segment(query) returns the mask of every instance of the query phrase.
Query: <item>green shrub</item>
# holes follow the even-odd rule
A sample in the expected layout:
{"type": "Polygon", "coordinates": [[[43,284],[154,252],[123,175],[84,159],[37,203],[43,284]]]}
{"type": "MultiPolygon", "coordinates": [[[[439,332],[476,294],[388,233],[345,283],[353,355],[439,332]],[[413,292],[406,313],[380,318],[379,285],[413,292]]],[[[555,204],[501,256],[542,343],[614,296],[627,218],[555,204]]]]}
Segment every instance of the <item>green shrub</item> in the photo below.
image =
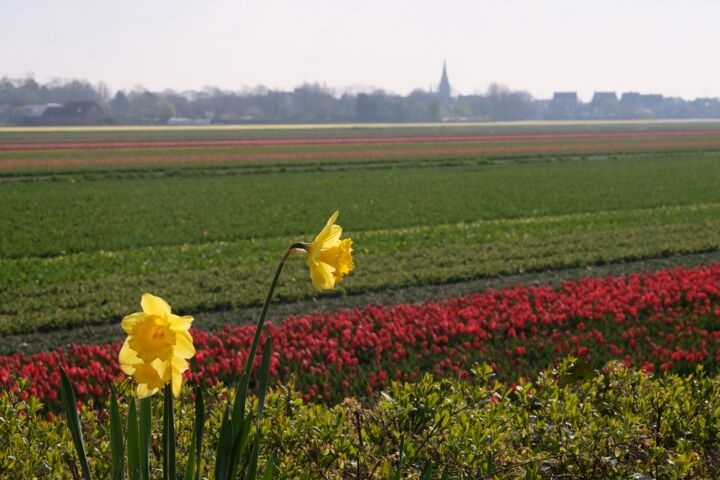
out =
{"type": "MultiPolygon", "coordinates": [[[[260,461],[262,467],[272,453],[276,454],[277,478],[392,478],[402,463],[401,478],[493,478],[715,478],[720,475],[720,376],[709,377],[700,369],[692,375],[659,377],[611,363],[600,373],[592,372],[586,365],[567,358],[557,369],[541,373],[534,381],[511,386],[494,381],[492,371],[486,366],[477,367],[469,380],[435,380],[427,375],[414,384],[394,384],[367,406],[350,397],[334,407],[304,402],[290,385],[273,390],[266,400],[260,461]]],[[[0,472],[1,478],[73,478],[72,446],[62,419],[47,419],[36,401],[23,402],[16,394],[4,393],[0,395],[0,472]]],[[[108,411],[85,406],[81,414],[91,467],[96,478],[109,478],[108,411]]],[[[218,387],[206,393],[207,419],[203,469],[205,477],[212,478],[211,466],[226,390],[218,387]]],[[[176,407],[180,471],[187,460],[193,416],[189,389],[176,407]]],[[[160,452],[154,447],[151,462],[154,469],[160,467],[160,452]]],[[[161,398],[155,398],[155,420],[160,421],[161,398]]],[[[118,385],[121,394],[128,386],[118,385]]]]}

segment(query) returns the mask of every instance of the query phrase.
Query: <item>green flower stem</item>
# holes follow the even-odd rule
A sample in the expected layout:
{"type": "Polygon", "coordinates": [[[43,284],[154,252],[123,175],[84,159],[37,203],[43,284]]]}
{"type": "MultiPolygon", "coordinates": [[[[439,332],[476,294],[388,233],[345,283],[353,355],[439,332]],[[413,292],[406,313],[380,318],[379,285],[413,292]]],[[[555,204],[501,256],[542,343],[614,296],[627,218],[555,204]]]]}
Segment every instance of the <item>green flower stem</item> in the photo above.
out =
{"type": "Polygon", "coordinates": [[[176,440],[175,435],[173,395],[171,385],[167,383],[164,388],[164,406],[163,419],[164,423],[163,434],[163,480],[177,480],[176,465],[176,440]]]}
{"type": "Polygon", "coordinates": [[[250,375],[252,370],[252,366],[257,350],[267,314],[274,292],[285,263],[290,254],[294,251],[306,251],[307,246],[303,243],[295,243],[286,250],[278,266],[263,307],[257,324],[253,340],[246,362],[244,370],[243,379],[245,383],[246,391],[249,384],[250,375]]]}

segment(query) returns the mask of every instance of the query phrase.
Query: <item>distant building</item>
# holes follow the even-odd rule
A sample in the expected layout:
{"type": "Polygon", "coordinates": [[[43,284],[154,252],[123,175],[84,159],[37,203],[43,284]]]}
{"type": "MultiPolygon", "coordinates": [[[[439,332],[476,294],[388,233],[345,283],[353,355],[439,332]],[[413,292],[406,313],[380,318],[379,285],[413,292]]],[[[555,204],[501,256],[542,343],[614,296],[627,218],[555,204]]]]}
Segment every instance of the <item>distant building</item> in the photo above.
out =
{"type": "Polygon", "coordinates": [[[664,100],[664,96],[661,94],[643,94],[640,98],[641,107],[656,110],[662,107],[664,100]]]}
{"type": "Polygon", "coordinates": [[[626,108],[629,107],[635,107],[639,106],[640,100],[640,93],[636,92],[623,92],[620,101],[621,105],[626,108]]]}
{"type": "Polygon", "coordinates": [[[578,102],[577,92],[554,92],[551,102],[557,104],[567,105],[567,106],[571,105],[575,106],[578,102]]]}
{"type": "Polygon", "coordinates": [[[568,119],[577,117],[579,109],[578,97],[576,92],[554,92],[553,96],[548,106],[548,110],[546,111],[545,118],[550,119],[568,119]]]}
{"type": "Polygon", "coordinates": [[[616,103],[618,100],[617,96],[615,92],[595,92],[592,98],[591,103],[592,105],[597,106],[601,105],[605,103],[616,103]]]}
{"type": "Polygon", "coordinates": [[[36,104],[23,106],[16,109],[15,114],[14,123],[18,123],[24,125],[41,125],[41,118],[47,108],[60,106],[60,104],[50,104],[36,104]]]}
{"type": "Polygon", "coordinates": [[[443,68],[440,82],[438,88],[438,95],[443,105],[447,105],[451,103],[452,99],[451,93],[451,89],[447,73],[446,64],[444,60],[443,64],[443,68]]]}
{"type": "Polygon", "coordinates": [[[593,118],[613,118],[617,117],[619,113],[618,98],[615,92],[595,92],[589,105],[590,111],[590,116],[593,118]]]}
{"type": "Polygon", "coordinates": [[[23,107],[22,106],[21,115],[26,118],[38,118],[42,116],[47,108],[55,106],[61,106],[58,104],[48,104],[46,105],[43,104],[39,105],[27,105],[23,107]]]}
{"type": "Polygon", "coordinates": [[[641,94],[637,92],[624,92],[619,103],[620,109],[623,116],[629,118],[649,118],[659,116],[664,103],[664,97],[660,94],[641,94]]]}
{"type": "Polygon", "coordinates": [[[52,105],[47,107],[42,114],[36,121],[31,123],[39,125],[96,125],[105,123],[109,123],[110,120],[97,103],[93,101],[75,101],[69,102],[62,106],[52,105]]]}

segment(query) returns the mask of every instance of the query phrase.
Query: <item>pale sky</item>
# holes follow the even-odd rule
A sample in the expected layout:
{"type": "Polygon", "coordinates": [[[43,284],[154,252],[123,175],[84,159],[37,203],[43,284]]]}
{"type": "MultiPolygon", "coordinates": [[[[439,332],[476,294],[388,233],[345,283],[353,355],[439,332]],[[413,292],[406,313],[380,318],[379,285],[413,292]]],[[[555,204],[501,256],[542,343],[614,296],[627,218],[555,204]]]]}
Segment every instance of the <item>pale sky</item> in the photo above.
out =
{"type": "Polygon", "coordinates": [[[0,0],[0,76],[23,77],[32,73],[39,82],[57,78],[78,78],[107,83],[113,91],[141,85],[150,89],[199,89],[210,85],[233,91],[258,85],[287,90],[305,82],[318,82],[334,88],[375,87],[401,94],[438,85],[443,59],[447,60],[449,79],[456,93],[482,92],[493,82],[529,92],[538,98],[547,98],[555,91],[576,91],[587,101],[595,90],[636,91],[689,98],[720,95],[720,1],[708,0],[475,0],[422,1],[418,0],[305,0],[143,0],[106,1],[102,0],[0,0]]]}

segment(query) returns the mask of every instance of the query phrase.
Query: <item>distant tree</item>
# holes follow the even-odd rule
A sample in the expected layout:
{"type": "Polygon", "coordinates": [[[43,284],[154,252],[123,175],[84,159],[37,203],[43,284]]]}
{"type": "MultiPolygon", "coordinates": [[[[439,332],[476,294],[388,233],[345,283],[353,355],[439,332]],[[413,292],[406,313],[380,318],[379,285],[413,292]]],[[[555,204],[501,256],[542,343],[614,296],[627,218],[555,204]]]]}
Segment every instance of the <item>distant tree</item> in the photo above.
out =
{"type": "Polygon", "coordinates": [[[164,123],[166,123],[171,117],[175,117],[177,114],[176,108],[171,102],[164,98],[162,98],[155,103],[154,108],[154,118],[164,123]]]}
{"type": "Polygon", "coordinates": [[[107,84],[103,82],[99,82],[96,87],[97,95],[97,101],[102,102],[109,102],[111,97],[110,89],[107,84]]]}
{"type": "Polygon", "coordinates": [[[173,116],[189,117],[193,117],[193,109],[191,103],[187,97],[170,90],[163,91],[162,97],[173,105],[175,109],[175,113],[173,116]]]}
{"type": "Polygon", "coordinates": [[[155,121],[156,117],[155,106],[159,99],[160,98],[156,95],[139,87],[135,87],[137,88],[128,95],[128,99],[130,103],[129,108],[129,117],[131,121],[142,123],[147,123],[155,121]]]}
{"type": "Polygon", "coordinates": [[[331,92],[325,87],[318,84],[305,84],[293,90],[293,103],[296,108],[295,115],[298,121],[322,122],[330,119],[333,105],[335,99],[331,92]]]}
{"type": "Polygon", "coordinates": [[[377,96],[364,93],[359,93],[356,98],[356,117],[358,121],[364,122],[377,121],[379,118],[379,108],[377,96]]]}
{"type": "Polygon", "coordinates": [[[118,122],[125,122],[127,121],[130,109],[130,102],[127,97],[122,91],[118,91],[113,99],[110,103],[113,118],[118,122]]]}
{"type": "Polygon", "coordinates": [[[489,103],[491,119],[496,120],[522,120],[535,118],[537,114],[537,110],[532,97],[528,92],[511,91],[508,87],[497,84],[491,84],[486,95],[489,103]]]}
{"type": "Polygon", "coordinates": [[[72,101],[93,101],[100,102],[107,99],[107,97],[103,97],[93,85],[86,81],[78,80],[74,79],[70,80],[55,79],[42,87],[41,101],[44,103],[66,103],[72,101]]]}

